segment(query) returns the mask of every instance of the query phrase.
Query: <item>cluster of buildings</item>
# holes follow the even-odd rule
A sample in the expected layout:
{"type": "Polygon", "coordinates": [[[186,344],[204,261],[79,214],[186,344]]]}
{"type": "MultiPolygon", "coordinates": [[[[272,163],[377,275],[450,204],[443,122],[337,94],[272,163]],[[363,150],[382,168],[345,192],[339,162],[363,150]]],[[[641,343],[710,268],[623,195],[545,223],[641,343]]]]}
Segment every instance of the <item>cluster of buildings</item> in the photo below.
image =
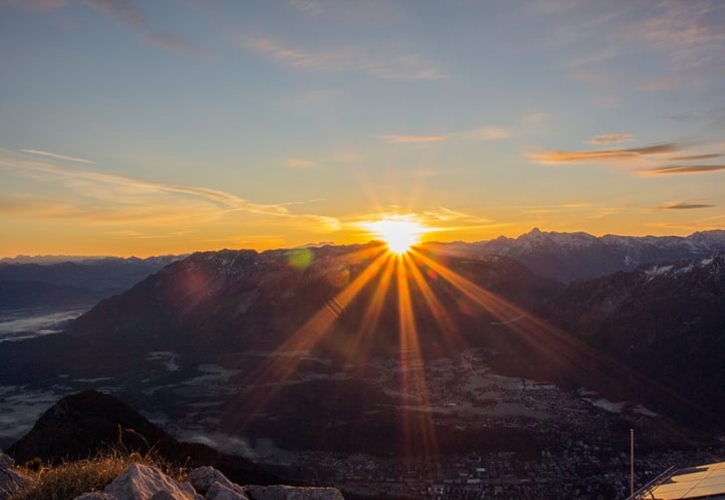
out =
{"type": "MultiPolygon", "coordinates": [[[[302,454],[299,471],[302,477],[313,477],[322,482],[331,484],[346,492],[362,496],[404,498],[459,499],[544,500],[556,498],[606,499],[627,498],[629,494],[629,456],[625,453],[613,453],[609,450],[601,450],[601,454],[594,454],[580,443],[565,451],[554,453],[545,450],[538,458],[525,457],[513,452],[501,452],[443,456],[436,459],[410,458],[405,460],[375,457],[359,454],[349,455],[314,452],[302,454]]],[[[642,486],[674,464],[678,466],[706,461],[714,454],[725,453],[725,448],[706,453],[686,452],[659,453],[638,458],[635,464],[637,488],[642,486]]]]}

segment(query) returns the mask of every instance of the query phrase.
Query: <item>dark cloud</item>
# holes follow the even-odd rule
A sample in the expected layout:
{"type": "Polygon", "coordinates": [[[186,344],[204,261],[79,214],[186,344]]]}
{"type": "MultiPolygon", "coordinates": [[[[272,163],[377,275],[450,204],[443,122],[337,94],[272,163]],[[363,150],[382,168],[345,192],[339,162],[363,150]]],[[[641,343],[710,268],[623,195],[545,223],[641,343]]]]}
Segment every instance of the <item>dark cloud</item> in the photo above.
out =
{"type": "Polygon", "coordinates": [[[667,161],[694,161],[712,159],[719,158],[725,155],[717,153],[713,153],[711,154],[701,154],[685,156],[672,157],[667,161]]]}
{"type": "Polygon", "coordinates": [[[712,204],[698,203],[685,202],[674,202],[662,205],[656,208],[667,210],[685,210],[694,209],[711,208],[717,206],[712,204]]]}
{"type": "Polygon", "coordinates": [[[564,163],[579,162],[593,160],[616,160],[637,158],[652,155],[672,153],[678,152],[682,147],[672,143],[665,143],[656,145],[637,148],[587,151],[549,151],[541,153],[530,154],[528,158],[544,163],[564,163]]]}
{"type": "Polygon", "coordinates": [[[706,173],[725,170],[725,165],[669,165],[645,170],[644,173],[655,175],[680,174],[702,173],[706,173]]]}
{"type": "Polygon", "coordinates": [[[722,62],[725,45],[725,4],[719,0],[689,0],[685,2],[674,0],[661,0],[654,3],[646,18],[634,22],[627,27],[625,36],[636,39],[656,49],[667,51],[680,67],[692,68],[697,65],[703,66],[707,64],[722,62]]]}
{"type": "Polygon", "coordinates": [[[589,139],[589,144],[602,145],[615,144],[630,141],[633,139],[633,135],[629,133],[614,133],[612,134],[603,134],[594,136],[589,139]]]}

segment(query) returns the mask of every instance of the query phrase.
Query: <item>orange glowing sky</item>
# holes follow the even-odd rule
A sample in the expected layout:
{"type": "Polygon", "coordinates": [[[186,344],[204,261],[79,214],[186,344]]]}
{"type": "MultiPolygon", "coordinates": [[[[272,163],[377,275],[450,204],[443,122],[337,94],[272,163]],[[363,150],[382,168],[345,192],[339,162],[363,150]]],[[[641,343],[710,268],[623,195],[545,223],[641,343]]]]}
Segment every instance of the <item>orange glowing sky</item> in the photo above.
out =
{"type": "Polygon", "coordinates": [[[523,234],[531,229],[641,235],[683,234],[725,227],[725,76],[714,68],[725,67],[725,5],[714,0],[666,1],[656,3],[549,0],[498,2],[375,1],[343,2],[323,0],[151,3],[138,1],[14,0],[0,2],[0,52],[9,70],[0,72],[0,258],[20,254],[54,254],[144,256],[226,248],[266,249],[322,242],[353,243],[368,241],[375,233],[369,225],[391,217],[421,225],[421,240],[478,240],[523,234]]]}

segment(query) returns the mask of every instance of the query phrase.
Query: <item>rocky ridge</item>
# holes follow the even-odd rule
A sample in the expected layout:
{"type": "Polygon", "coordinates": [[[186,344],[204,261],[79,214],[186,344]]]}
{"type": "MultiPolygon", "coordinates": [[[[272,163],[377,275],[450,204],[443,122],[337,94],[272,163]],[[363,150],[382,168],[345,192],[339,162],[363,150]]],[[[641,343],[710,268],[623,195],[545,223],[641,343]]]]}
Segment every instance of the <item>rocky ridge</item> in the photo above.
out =
{"type": "Polygon", "coordinates": [[[676,261],[686,259],[707,258],[725,250],[725,231],[717,230],[697,232],[685,237],[673,236],[632,236],[606,235],[599,237],[583,232],[568,233],[542,231],[535,227],[530,232],[514,238],[501,237],[491,240],[470,243],[458,242],[435,244],[456,255],[501,255],[517,260],[539,275],[567,283],[578,280],[586,280],[621,271],[631,271],[644,264],[676,261]]]}
{"type": "MultiPolygon", "coordinates": [[[[234,483],[216,469],[206,466],[193,469],[184,482],[179,482],[167,475],[157,468],[135,462],[100,491],[87,492],[77,496],[75,500],[340,500],[344,498],[338,489],[327,487],[300,487],[280,485],[267,486],[249,485],[244,486],[234,483]]],[[[11,500],[15,494],[33,486],[32,479],[13,469],[12,459],[0,453],[0,500],[11,500]]]]}
{"type": "Polygon", "coordinates": [[[725,253],[720,253],[710,257],[643,265],[630,272],[621,272],[589,281],[575,283],[549,304],[549,317],[568,331],[584,339],[597,350],[633,367],[656,380],[697,402],[697,411],[711,410],[715,416],[725,410],[725,391],[720,384],[712,382],[724,379],[725,369],[722,360],[725,355],[725,332],[723,328],[722,313],[725,309],[725,253]]]}
{"type": "Polygon", "coordinates": [[[15,461],[10,457],[4,454],[0,450],[0,500],[4,500],[9,497],[12,492],[25,487],[31,484],[31,480],[29,477],[14,469],[15,461]]]}

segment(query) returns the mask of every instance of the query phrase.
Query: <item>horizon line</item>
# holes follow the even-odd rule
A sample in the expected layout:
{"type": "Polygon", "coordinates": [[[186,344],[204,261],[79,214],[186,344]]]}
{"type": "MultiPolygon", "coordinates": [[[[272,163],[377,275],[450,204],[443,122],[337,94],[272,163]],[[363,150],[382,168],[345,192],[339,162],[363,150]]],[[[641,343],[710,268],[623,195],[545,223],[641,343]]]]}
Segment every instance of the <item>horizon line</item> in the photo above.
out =
{"type": "MultiPolygon", "coordinates": [[[[14,255],[0,255],[0,261],[13,260],[24,258],[34,259],[45,258],[94,259],[109,259],[113,258],[124,259],[130,259],[134,258],[143,259],[180,256],[188,256],[196,253],[217,252],[227,250],[239,251],[244,250],[251,250],[261,253],[269,251],[290,250],[309,248],[316,248],[328,246],[342,247],[347,246],[364,246],[381,241],[376,239],[372,239],[367,241],[354,243],[340,243],[332,241],[320,242],[313,242],[292,246],[267,247],[263,248],[241,247],[232,248],[226,247],[204,250],[182,251],[178,253],[160,253],[143,256],[135,254],[124,255],[102,254],[28,254],[22,253],[14,255]]],[[[542,230],[537,227],[534,227],[528,231],[515,236],[507,236],[501,235],[487,239],[471,240],[456,239],[452,240],[432,240],[422,241],[419,245],[464,243],[469,244],[493,241],[500,238],[504,238],[514,240],[526,235],[537,232],[545,234],[584,234],[598,239],[608,236],[613,236],[633,238],[687,238],[699,233],[708,233],[725,231],[725,227],[714,229],[695,231],[683,236],[673,234],[663,235],[641,234],[616,234],[610,233],[598,234],[585,231],[558,231],[542,230]]]]}

